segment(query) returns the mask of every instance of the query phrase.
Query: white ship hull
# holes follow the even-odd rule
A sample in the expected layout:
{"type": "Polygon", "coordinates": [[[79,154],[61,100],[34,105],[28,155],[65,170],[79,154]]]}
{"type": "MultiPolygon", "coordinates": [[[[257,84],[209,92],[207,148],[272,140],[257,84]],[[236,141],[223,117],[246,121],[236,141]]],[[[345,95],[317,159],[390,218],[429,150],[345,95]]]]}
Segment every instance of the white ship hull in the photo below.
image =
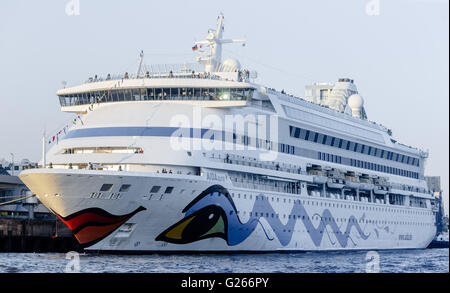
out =
{"type": "Polygon", "coordinates": [[[127,252],[179,251],[188,252],[218,251],[223,252],[263,252],[288,251],[401,249],[424,248],[431,242],[435,234],[433,213],[421,209],[317,197],[304,194],[296,195],[276,192],[260,191],[250,188],[237,188],[223,182],[208,181],[196,176],[168,174],[147,174],[132,172],[115,172],[76,170],[37,169],[23,172],[21,178],[38,196],[43,203],[64,220],[77,213],[76,222],[67,221],[80,242],[88,250],[127,252]],[[98,189],[105,182],[119,186],[125,182],[134,188],[117,196],[118,192],[114,189],[99,196],[98,189]],[[99,219],[100,209],[114,216],[129,215],[117,223],[99,219]],[[212,186],[223,186],[221,195],[215,193],[200,194],[212,186]],[[148,194],[149,190],[156,185],[161,187],[160,193],[148,194]],[[232,202],[239,213],[228,211],[227,202],[232,202]],[[174,188],[170,194],[165,194],[164,189],[169,186],[174,188]],[[189,205],[193,208],[187,216],[185,208],[189,205]],[[199,211],[208,207],[218,207],[208,211],[199,211]],[[225,190],[229,190],[229,199],[224,194],[225,190]],[[191,219],[192,215],[200,220],[191,219]],[[85,219],[80,218],[84,213],[85,219]]]}

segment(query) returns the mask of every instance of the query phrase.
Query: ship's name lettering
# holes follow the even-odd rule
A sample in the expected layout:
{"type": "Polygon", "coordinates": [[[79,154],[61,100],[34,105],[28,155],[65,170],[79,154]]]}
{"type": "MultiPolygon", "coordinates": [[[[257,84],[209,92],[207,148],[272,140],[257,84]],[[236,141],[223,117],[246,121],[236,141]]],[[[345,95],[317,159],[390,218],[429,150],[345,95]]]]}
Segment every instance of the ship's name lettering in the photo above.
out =
{"type": "Polygon", "coordinates": [[[215,181],[219,181],[224,182],[225,180],[225,176],[217,175],[216,173],[208,172],[207,173],[207,180],[215,181]]]}

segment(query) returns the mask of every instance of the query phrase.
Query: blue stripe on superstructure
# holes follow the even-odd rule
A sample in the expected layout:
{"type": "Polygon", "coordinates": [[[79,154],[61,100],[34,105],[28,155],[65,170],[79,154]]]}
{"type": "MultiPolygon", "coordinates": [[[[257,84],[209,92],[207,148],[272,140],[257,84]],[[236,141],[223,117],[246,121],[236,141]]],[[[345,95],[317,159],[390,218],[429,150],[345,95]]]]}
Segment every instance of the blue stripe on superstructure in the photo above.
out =
{"type": "MultiPolygon", "coordinates": [[[[63,139],[75,138],[92,137],[119,136],[150,136],[169,137],[173,135],[176,130],[185,137],[198,137],[196,138],[202,137],[209,131],[213,131],[214,135],[215,136],[219,134],[219,131],[207,129],[193,128],[165,127],[99,127],[101,128],[96,128],[76,129],[69,132],[63,139]]],[[[225,133],[226,132],[222,131],[222,140],[226,139],[225,138],[225,133]]]]}

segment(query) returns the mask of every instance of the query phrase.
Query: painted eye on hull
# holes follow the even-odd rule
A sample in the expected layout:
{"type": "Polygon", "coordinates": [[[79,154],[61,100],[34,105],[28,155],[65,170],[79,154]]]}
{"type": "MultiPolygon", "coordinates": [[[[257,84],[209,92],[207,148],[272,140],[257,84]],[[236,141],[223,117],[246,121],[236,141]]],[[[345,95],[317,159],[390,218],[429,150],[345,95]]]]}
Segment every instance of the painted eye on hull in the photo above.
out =
{"type": "Polygon", "coordinates": [[[227,241],[227,219],[223,209],[215,205],[210,205],[201,209],[186,217],[177,223],[173,225],[160,234],[155,240],[158,241],[163,241],[171,243],[182,244],[190,243],[207,238],[220,237],[227,241]]]}

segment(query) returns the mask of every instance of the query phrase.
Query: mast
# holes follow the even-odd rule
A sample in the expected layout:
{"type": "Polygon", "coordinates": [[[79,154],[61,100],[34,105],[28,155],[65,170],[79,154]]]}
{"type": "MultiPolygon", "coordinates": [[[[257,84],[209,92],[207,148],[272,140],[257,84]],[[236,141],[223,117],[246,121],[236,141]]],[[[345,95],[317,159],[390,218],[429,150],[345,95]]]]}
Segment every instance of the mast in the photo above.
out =
{"type": "Polygon", "coordinates": [[[246,40],[242,39],[224,39],[222,38],[224,27],[224,18],[223,14],[219,14],[217,21],[217,26],[216,30],[210,29],[209,28],[206,40],[200,41],[195,42],[195,48],[197,48],[197,45],[203,46],[204,45],[209,47],[209,52],[201,52],[201,55],[197,57],[197,61],[203,64],[205,68],[205,72],[215,72],[220,64],[222,56],[222,44],[229,43],[242,43],[245,45],[246,40]]]}
{"type": "Polygon", "coordinates": [[[136,78],[139,78],[141,71],[141,69],[143,61],[144,53],[142,49],[139,56],[139,64],[136,74],[136,78]]]}
{"type": "Polygon", "coordinates": [[[42,162],[43,160],[42,168],[46,168],[46,139],[45,130],[42,137],[42,162]]]}

